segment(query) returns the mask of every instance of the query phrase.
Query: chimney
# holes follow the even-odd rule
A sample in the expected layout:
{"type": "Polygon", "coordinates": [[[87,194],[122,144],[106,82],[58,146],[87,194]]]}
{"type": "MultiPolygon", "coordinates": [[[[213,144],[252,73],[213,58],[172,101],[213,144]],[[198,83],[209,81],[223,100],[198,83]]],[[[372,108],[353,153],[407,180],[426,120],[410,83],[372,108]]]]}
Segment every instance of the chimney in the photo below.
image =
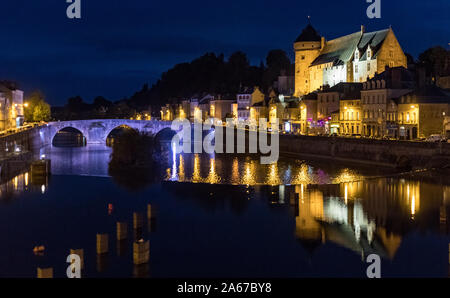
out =
{"type": "Polygon", "coordinates": [[[326,43],[325,39],[326,38],[322,36],[321,39],[321,49],[323,49],[324,48],[326,43]]]}
{"type": "Polygon", "coordinates": [[[365,29],[364,25],[361,25],[361,34],[364,34],[365,33],[365,29]]]}

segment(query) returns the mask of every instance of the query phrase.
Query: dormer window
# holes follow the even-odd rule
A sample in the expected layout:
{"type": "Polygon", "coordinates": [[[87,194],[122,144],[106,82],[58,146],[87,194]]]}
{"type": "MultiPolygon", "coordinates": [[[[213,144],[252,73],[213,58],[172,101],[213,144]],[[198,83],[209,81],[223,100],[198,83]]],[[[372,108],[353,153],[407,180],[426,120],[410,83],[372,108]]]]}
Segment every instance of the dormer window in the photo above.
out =
{"type": "Polygon", "coordinates": [[[355,53],[355,60],[359,60],[359,53],[357,50],[355,53]]]}
{"type": "Polygon", "coordinates": [[[367,53],[367,58],[370,59],[372,55],[371,50],[372,49],[368,48],[367,53]]]}

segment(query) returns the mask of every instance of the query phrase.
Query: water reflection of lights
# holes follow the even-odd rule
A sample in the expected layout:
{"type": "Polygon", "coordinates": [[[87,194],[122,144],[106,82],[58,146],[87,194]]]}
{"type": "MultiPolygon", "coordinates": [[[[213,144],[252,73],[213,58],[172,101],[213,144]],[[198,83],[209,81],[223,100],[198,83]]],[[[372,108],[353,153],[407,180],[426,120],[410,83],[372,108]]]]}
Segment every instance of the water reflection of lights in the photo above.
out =
{"type": "MultiPolygon", "coordinates": [[[[273,186],[282,185],[337,184],[342,183],[338,181],[346,182],[353,181],[362,177],[347,169],[342,172],[335,178],[330,177],[328,173],[318,168],[314,168],[305,162],[286,163],[283,161],[267,165],[261,165],[258,160],[247,156],[244,160],[236,156],[229,160],[223,160],[221,156],[218,157],[214,154],[205,155],[196,153],[183,155],[178,153],[175,155],[172,149],[172,157],[170,167],[166,168],[165,180],[198,183],[222,183],[236,185],[269,185],[273,186]],[[216,168],[220,164],[220,169],[216,168]]],[[[350,185],[349,187],[349,199],[350,197],[350,185]]]]}
{"type": "Polygon", "coordinates": [[[267,175],[267,179],[266,184],[274,186],[274,185],[278,185],[281,184],[281,180],[279,179],[278,170],[278,164],[276,163],[274,163],[269,166],[269,171],[267,175]]]}
{"type": "Polygon", "coordinates": [[[345,204],[349,203],[348,202],[348,186],[346,182],[345,187],[345,195],[344,193],[345,200],[345,204]]]}
{"type": "Polygon", "coordinates": [[[183,155],[181,155],[180,153],[179,158],[179,181],[185,181],[185,173],[184,166],[185,168],[184,161],[183,155]]]}
{"type": "Polygon", "coordinates": [[[210,158],[210,166],[209,173],[206,179],[205,180],[206,183],[215,184],[219,183],[220,182],[220,178],[218,174],[216,172],[216,166],[215,162],[216,162],[214,158],[210,158]]]}
{"type": "Polygon", "coordinates": [[[195,154],[194,157],[194,164],[192,178],[192,182],[197,183],[201,182],[200,165],[200,158],[198,154],[195,154]]]}
{"type": "Polygon", "coordinates": [[[414,219],[420,207],[420,183],[418,182],[406,182],[403,180],[399,186],[399,195],[401,199],[408,208],[408,212],[410,213],[412,219],[414,219]]]}
{"type": "Polygon", "coordinates": [[[42,184],[41,189],[42,194],[44,194],[46,189],[45,185],[43,185],[42,184]]]}
{"type": "Polygon", "coordinates": [[[239,184],[239,162],[237,157],[236,156],[233,160],[232,166],[232,170],[231,183],[232,184],[236,185],[239,184]]]}
{"type": "Polygon", "coordinates": [[[254,185],[256,184],[256,180],[255,176],[256,176],[255,170],[256,166],[254,161],[251,161],[247,160],[244,164],[244,175],[243,173],[241,184],[246,185],[254,185]]]}
{"type": "Polygon", "coordinates": [[[169,180],[174,180],[172,181],[178,180],[177,171],[176,160],[177,151],[177,147],[175,142],[172,142],[172,170],[171,179],[169,180]]]}
{"type": "Polygon", "coordinates": [[[303,163],[298,167],[298,171],[297,174],[293,179],[291,182],[291,184],[296,184],[294,185],[303,184],[308,184],[312,183],[313,179],[311,178],[310,169],[305,163],[303,163]]]}
{"type": "Polygon", "coordinates": [[[333,179],[333,183],[338,184],[338,183],[351,182],[359,180],[362,180],[363,177],[357,174],[353,171],[349,169],[344,169],[338,176],[333,179]]]}

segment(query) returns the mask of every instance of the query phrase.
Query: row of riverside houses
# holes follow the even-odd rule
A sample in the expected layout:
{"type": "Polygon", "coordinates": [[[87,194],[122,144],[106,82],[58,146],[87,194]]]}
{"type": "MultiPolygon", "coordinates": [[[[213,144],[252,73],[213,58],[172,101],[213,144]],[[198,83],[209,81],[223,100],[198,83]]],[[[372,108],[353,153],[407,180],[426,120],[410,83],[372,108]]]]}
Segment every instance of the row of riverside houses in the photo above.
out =
{"type": "MultiPolygon", "coordinates": [[[[295,57],[295,77],[280,76],[271,89],[265,95],[258,87],[244,88],[236,95],[218,95],[206,94],[187,99],[176,105],[167,105],[161,109],[161,119],[168,120],[179,118],[205,120],[210,117],[218,118],[221,125],[228,118],[258,123],[260,118],[267,118],[270,126],[274,126],[277,119],[281,132],[308,135],[331,135],[402,139],[410,140],[427,137],[433,134],[450,134],[450,90],[437,87],[433,82],[427,81],[423,68],[407,69],[406,57],[391,28],[379,31],[366,33],[363,26],[361,31],[326,42],[309,23],[294,43],[295,57]]],[[[450,87],[442,83],[438,86],[445,88],[450,87]]]]}
{"type": "Polygon", "coordinates": [[[23,91],[19,90],[16,84],[12,82],[6,81],[0,81],[0,131],[18,127],[22,126],[24,122],[24,112],[23,95],[23,91]]]}

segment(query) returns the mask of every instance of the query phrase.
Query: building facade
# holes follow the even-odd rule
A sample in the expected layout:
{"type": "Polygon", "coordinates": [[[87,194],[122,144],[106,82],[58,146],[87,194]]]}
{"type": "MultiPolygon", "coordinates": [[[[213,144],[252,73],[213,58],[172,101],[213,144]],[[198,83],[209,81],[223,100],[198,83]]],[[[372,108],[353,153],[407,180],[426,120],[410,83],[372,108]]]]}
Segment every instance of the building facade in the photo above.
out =
{"type": "Polygon", "coordinates": [[[294,42],[295,60],[295,96],[301,96],[319,89],[323,86],[327,85],[331,87],[342,82],[363,82],[384,70],[386,66],[392,67],[396,67],[400,66],[407,67],[407,59],[392,29],[391,28],[373,32],[365,32],[363,25],[360,31],[355,33],[327,41],[309,24],[294,42]]]}
{"type": "Polygon", "coordinates": [[[361,99],[340,99],[340,120],[339,118],[340,133],[341,135],[352,136],[361,134],[361,99]]]}
{"type": "Polygon", "coordinates": [[[401,66],[394,68],[388,68],[382,73],[363,83],[363,90],[361,90],[361,96],[363,125],[362,134],[368,137],[385,137],[398,138],[398,126],[396,114],[397,114],[397,106],[394,99],[398,98],[407,93],[412,91],[415,85],[415,80],[411,72],[401,66]]]}
{"type": "MultiPolygon", "coordinates": [[[[320,128],[319,131],[320,134],[327,134],[336,133],[336,130],[331,131],[331,125],[332,115],[338,111],[343,112],[340,101],[343,100],[360,100],[361,96],[362,83],[347,83],[343,82],[336,85],[332,87],[325,87],[322,91],[318,92],[317,109],[317,126],[320,128]]],[[[341,134],[344,131],[340,130],[341,134]]]]}
{"type": "Polygon", "coordinates": [[[250,119],[250,107],[257,103],[264,101],[265,96],[263,92],[257,87],[251,88],[245,88],[239,92],[236,96],[237,106],[238,111],[237,112],[237,118],[242,121],[246,121],[250,119]]]}
{"type": "Polygon", "coordinates": [[[441,89],[433,85],[430,85],[413,91],[403,96],[398,99],[398,113],[399,137],[406,140],[421,138],[426,138],[434,134],[443,134],[444,130],[444,123],[446,116],[450,114],[450,93],[445,92],[441,89]]]}
{"type": "Polygon", "coordinates": [[[24,113],[23,92],[17,88],[16,84],[11,82],[0,82],[0,130],[5,130],[22,126],[24,122],[24,113]]]}

